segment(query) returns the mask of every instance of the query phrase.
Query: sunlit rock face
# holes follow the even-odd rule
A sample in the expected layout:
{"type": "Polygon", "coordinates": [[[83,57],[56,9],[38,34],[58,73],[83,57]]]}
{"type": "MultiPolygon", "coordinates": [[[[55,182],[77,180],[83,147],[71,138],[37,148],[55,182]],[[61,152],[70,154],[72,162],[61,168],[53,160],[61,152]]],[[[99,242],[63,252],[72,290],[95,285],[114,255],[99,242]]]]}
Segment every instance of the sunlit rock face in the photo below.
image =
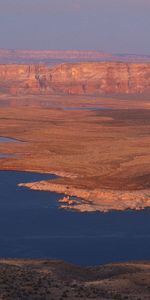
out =
{"type": "Polygon", "coordinates": [[[24,65],[10,64],[6,65],[0,65],[0,91],[12,94],[25,93],[25,94],[32,93],[39,93],[40,89],[39,76],[45,76],[43,75],[47,73],[47,68],[43,65],[24,65]]]}
{"type": "Polygon", "coordinates": [[[137,64],[115,63],[104,63],[88,63],[68,64],[64,64],[60,66],[54,68],[51,73],[52,77],[52,82],[60,83],[65,88],[65,92],[72,93],[102,94],[103,93],[142,93],[148,91],[150,88],[150,64],[137,64]]]}
{"type": "Polygon", "coordinates": [[[19,65],[15,64],[11,65],[0,65],[0,91],[13,94],[20,93],[28,94],[29,93],[42,93],[49,94],[47,93],[62,94],[88,94],[92,95],[111,94],[133,94],[146,93],[150,92],[150,63],[138,63],[104,62],[90,63],[66,63],[51,67],[44,65],[19,65]]]}

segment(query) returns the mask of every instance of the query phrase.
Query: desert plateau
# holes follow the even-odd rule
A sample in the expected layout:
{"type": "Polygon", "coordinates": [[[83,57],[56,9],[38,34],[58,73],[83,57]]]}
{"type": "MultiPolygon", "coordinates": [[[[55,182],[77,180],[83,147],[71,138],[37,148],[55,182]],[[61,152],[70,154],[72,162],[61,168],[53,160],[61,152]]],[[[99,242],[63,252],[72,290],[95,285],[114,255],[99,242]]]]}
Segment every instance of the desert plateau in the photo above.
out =
{"type": "Polygon", "coordinates": [[[10,154],[15,154],[15,156],[1,160],[1,170],[13,170],[32,171],[59,174],[61,178],[51,181],[23,184],[30,188],[39,190],[52,191],[80,198],[82,202],[72,205],[60,205],[65,208],[77,209],[81,211],[107,211],[116,209],[120,210],[133,209],[143,209],[150,206],[149,166],[150,154],[149,156],[150,142],[149,138],[150,122],[150,115],[148,95],[137,95],[137,101],[132,95],[104,97],[73,95],[28,95],[20,95],[16,96],[3,94],[0,98],[1,110],[0,137],[11,137],[23,141],[23,143],[0,143],[0,149],[1,153],[10,154]],[[5,100],[9,101],[8,107],[4,105],[5,100]]]}
{"type": "MultiPolygon", "coordinates": [[[[17,227],[15,235],[11,237],[12,232],[7,230],[6,222],[3,218],[6,204],[2,204],[2,223],[6,230],[2,234],[2,245],[1,252],[7,249],[5,259],[1,258],[0,263],[0,299],[102,299],[125,299],[138,300],[149,299],[149,257],[148,253],[149,241],[148,235],[149,225],[144,224],[144,212],[147,220],[150,206],[150,140],[149,136],[150,128],[150,62],[127,62],[123,61],[75,62],[67,62],[51,64],[0,64],[0,167],[3,189],[2,199],[9,198],[10,211],[14,212],[9,216],[12,226],[12,230],[17,227]],[[36,207],[32,217],[26,207],[25,198],[17,209],[19,194],[32,200],[37,196],[38,211],[36,207]],[[39,236],[32,228],[32,218],[37,227],[40,209],[42,210],[41,227],[39,236]],[[124,262],[133,258],[135,250],[141,243],[142,238],[146,245],[137,254],[138,261],[124,262]],[[84,255],[88,244],[89,250],[93,244],[92,259],[88,260],[89,254],[84,255]],[[82,262],[83,266],[79,266],[59,261],[58,257],[70,262],[82,262]],[[121,262],[111,264],[111,256],[115,261],[117,247],[121,247],[117,259],[121,262]],[[61,239],[65,244],[62,253],[58,251],[61,239]],[[50,210],[50,217],[47,213],[44,222],[43,209],[50,210]],[[134,225],[130,234],[128,219],[132,223],[132,216],[134,225]],[[141,215],[141,229],[135,224],[141,215]],[[112,230],[107,228],[107,218],[112,225],[112,230]],[[87,217],[87,229],[83,225],[83,219],[87,217]],[[33,181],[27,180],[27,174],[32,174],[33,181]],[[88,227],[92,221],[93,226],[88,236],[88,227]],[[120,231],[115,232],[117,226],[120,221],[120,231]],[[123,249],[128,241],[127,254],[123,249]],[[79,231],[80,223],[83,231],[80,237],[79,231]],[[14,209],[11,199],[11,192],[14,198],[14,209]],[[21,211],[22,215],[21,220],[16,221],[21,211]],[[78,255],[72,251],[76,246],[78,255]],[[45,175],[45,179],[40,179],[40,174],[45,175]],[[27,215],[28,227],[24,222],[27,215]],[[53,234],[53,226],[58,227],[53,234]],[[105,254],[109,244],[111,249],[105,254]],[[47,227],[45,236],[42,232],[47,227]],[[99,232],[101,225],[104,231],[99,232]],[[21,207],[25,207],[25,215],[21,207]],[[91,266],[87,268],[87,260],[91,266]],[[36,243],[42,244],[37,248],[36,243]],[[14,179],[10,172],[14,172],[14,179]],[[133,230],[137,230],[135,236],[133,230]],[[51,226],[48,230],[47,224],[51,226]]],[[[31,200],[31,207],[33,212],[33,204],[31,200]]]]}

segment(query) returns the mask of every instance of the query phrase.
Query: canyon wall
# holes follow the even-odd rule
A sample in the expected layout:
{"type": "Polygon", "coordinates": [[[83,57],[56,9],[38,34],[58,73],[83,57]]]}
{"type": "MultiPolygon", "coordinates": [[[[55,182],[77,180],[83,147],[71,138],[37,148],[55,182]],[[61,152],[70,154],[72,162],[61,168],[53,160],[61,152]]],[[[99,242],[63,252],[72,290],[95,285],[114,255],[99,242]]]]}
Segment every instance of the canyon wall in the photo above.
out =
{"type": "Polygon", "coordinates": [[[9,93],[13,94],[20,93],[26,94],[30,93],[61,94],[87,94],[91,95],[112,94],[127,94],[150,93],[150,63],[139,63],[103,62],[93,62],[89,63],[65,63],[51,67],[44,65],[37,64],[35,65],[15,65],[17,64],[0,65],[0,93],[9,93]]]}

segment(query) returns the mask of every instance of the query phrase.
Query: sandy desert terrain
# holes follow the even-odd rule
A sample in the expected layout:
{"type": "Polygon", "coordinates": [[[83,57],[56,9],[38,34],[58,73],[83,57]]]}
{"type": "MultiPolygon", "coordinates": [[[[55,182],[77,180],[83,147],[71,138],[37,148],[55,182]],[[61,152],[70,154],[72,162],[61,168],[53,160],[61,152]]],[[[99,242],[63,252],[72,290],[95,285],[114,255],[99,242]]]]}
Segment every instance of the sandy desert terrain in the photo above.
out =
{"type": "MultiPolygon", "coordinates": [[[[149,137],[150,127],[150,121],[149,98],[144,96],[136,100],[129,98],[106,98],[90,97],[84,98],[77,96],[44,96],[21,96],[17,98],[11,96],[8,98],[12,106],[5,107],[1,107],[0,122],[0,136],[12,137],[25,142],[24,143],[4,144],[0,143],[0,152],[14,154],[17,156],[5,159],[1,159],[1,170],[26,170],[38,172],[48,172],[57,174],[63,177],[52,182],[41,182],[25,185],[30,188],[35,189],[48,190],[60,192],[70,196],[76,196],[84,201],[70,206],[67,202],[61,207],[77,209],[81,211],[91,211],[95,210],[104,211],[115,209],[123,210],[128,209],[142,209],[150,206],[150,141],[149,137]],[[81,109],[81,107],[92,107],[105,108],[105,110],[95,110],[81,109]],[[19,103],[16,107],[16,102],[19,103]]],[[[0,102],[3,104],[7,96],[2,96],[0,102]]]]}

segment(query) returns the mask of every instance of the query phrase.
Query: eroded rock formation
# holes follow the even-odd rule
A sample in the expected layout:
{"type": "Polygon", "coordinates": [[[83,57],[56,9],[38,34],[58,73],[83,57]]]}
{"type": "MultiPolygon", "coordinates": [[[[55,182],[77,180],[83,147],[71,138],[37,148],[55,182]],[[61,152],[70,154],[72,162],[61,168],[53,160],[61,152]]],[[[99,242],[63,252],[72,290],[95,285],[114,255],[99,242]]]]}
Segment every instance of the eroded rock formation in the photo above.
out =
{"type": "Polygon", "coordinates": [[[138,64],[132,63],[110,62],[99,62],[93,63],[66,63],[51,67],[44,65],[9,65],[0,65],[0,92],[17,93],[38,93],[70,94],[88,94],[92,95],[111,94],[133,94],[146,93],[150,92],[150,63],[142,63],[138,64]]]}

